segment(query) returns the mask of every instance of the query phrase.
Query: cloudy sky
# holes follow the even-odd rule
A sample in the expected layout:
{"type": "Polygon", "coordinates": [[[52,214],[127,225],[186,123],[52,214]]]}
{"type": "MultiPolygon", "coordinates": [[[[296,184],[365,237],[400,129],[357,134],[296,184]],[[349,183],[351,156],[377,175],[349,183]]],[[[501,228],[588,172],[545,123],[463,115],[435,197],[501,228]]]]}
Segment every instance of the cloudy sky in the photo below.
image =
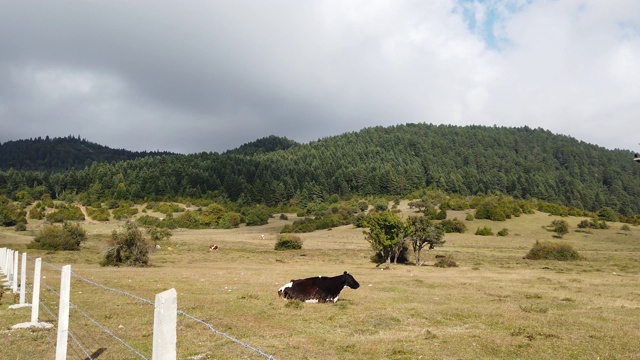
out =
{"type": "Polygon", "coordinates": [[[0,1],[0,142],[42,136],[56,137],[74,135],[109,147],[133,150],[163,150],[184,153],[227,150],[269,135],[279,135],[303,143],[372,126],[408,123],[539,127],[607,148],[640,151],[640,1],[634,0],[414,0],[267,0],[173,0],[91,0],[21,1],[0,1]]]}

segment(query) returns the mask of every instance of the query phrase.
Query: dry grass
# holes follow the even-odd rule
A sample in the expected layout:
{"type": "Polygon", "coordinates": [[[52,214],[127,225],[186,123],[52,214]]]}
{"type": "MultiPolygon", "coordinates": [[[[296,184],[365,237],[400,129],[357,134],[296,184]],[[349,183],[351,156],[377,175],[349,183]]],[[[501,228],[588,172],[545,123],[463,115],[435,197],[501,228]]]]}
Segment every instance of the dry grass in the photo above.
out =
{"type": "MultiPolygon", "coordinates": [[[[573,232],[579,218],[566,218],[573,230],[559,241],[570,243],[586,260],[572,262],[534,261],[522,259],[536,240],[551,240],[553,234],[542,228],[556,218],[540,213],[518,217],[503,223],[477,220],[467,223],[467,234],[447,234],[445,246],[428,253],[427,266],[398,265],[384,272],[369,261],[371,252],[360,228],[344,227],[301,235],[304,249],[295,251],[273,251],[277,232],[286,223],[296,219],[292,214],[286,222],[275,216],[268,225],[227,230],[178,230],[164,247],[152,255],[152,268],[101,268],[97,263],[105,241],[118,222],[84,224],[91,238],[80,252],[47,253],[28,250],[30,261],[39,256],[58,267],[71,263],[73,272],[95,282],[153,300],[155,294],[173,287],[178,291],[178,308],[211,324],[214,328],[280,359],[640,359],[640,229],[619,233],[620,224],[613,224],[609,230],[594,230],[592,234],[573,232]],[[277,289],[290,279],[319,275],[336,275],[347,270],[362,284],[358,290],[344,289],[337,304],[286,303],[277,297],[277,289]],[[510,235],[502,237],[472,235],[476,228],[487,225],[495,231],[507,227],[510,235]],[[435,254],[450,255],[460,267],[442,269],[433,266],[435,254]],[[217,252],[208,252],[209,243],[221,247],[217,252]]],[[[150,359],[154,307],[127,297],[72,280],[72,302],[150,359]]],[[[12,325],[29,320],[30,309],[7,310],[14,296],[5,292],[0,309],[0,359],[53,359],[53,348],[42,330],[10,330],[12,325]]],[[[202,325],[180,316],[178,322],[178,354],[180,359],[258,359],[262,356],[212,332],[202,325]]],[[[71,331],[93,352],[104,347],[97,359],[129,359],[137,356],[101,332],[72,310],[71,331]]],[[[0,230],[0,244],[23,252],[39,224],[33,222],[26,234],[7,229],[0,230]]],[[[42,272],[48,284],[57,289],[59,282],[55,269],[45,265],[42,272]]],[[[86,358],[75,346],[68,358],[86,358]]],[[[43,298],[55,311],[55,302],[50,292],[43,298]]],[[[465,212],[449,212],[449,217],[465,218],[465,212]]],[[[54,317],[42,312],[41,321],[54,321],[54,317]]],[[[55,343],[55,332],[46,332],[55,343]]]]}

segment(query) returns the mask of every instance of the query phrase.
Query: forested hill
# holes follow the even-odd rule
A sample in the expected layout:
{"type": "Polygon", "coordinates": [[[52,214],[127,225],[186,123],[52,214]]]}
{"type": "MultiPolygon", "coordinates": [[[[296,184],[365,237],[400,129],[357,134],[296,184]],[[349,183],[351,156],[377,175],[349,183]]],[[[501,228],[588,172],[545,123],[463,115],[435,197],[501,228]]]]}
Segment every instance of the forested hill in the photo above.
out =
{"type": "Polygon", "coordinates": [[[43,139],[40,137],[33,139],[10,141],[0,144],[0,170],[7,170],[11,168],[19,170],[67,171],[72,168],[81,169],[95,162],[119,162],[149,156],[172,155],[168,152],[135,152],[122,149],[114,149],[94,143],[69,135],[71,136],[51,139],[47,136],[43,139]]]}
{"type": "MultiPolygon", "coordinates": [[[[520,198],[535,198],[593,211],[608,207],[622,214],[640,214],[640,165],[633,161],[633,154],[628,151],[606,149],[541,129],[417,124],[408,124],[389,127],[375,127],[323,139],[306,144],[296,144],[261,150],[258,142],[228,153],[205,153],[154,158],[150,157],[117,163],[95,163],[84,169],[52,174],[41,172],[0,172],[0,193],[14,198],[20,186],[46,188],[54,197],[62,197],[66,194],[77,194],[88,201],[103,199],[169,199],[179,197],[220,197],[242,204],[263,203],[270,205],[285,203],[305,204],[326,199],[331,195],[402,195],[427,186],[458,194],[468,195],[501,193],[520,198]]],[[[283,139],[272,139],[265,144],[287,144],[283,139]]]]}

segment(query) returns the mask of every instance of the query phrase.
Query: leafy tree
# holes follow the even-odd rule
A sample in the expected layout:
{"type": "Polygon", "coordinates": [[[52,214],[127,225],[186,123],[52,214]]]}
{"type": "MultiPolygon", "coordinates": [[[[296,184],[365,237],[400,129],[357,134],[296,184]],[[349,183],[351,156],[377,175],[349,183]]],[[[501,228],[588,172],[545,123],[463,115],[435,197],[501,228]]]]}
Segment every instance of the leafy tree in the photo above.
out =
{"type": "Polygon", "coordinates": [[[433,249],[437,246],[443,246],[445,242],[444,237],[444,231],[433,223],[428,218],[422,217],[409,217],[406,223],[408,238],[412,246],[414,253],[416,266],[421,266],[422,262],[420,260],[420,254],[423,248],[428,245],[429,250],[433,249]]]}
{"type": "Polygon", "coordinates": [[[399,244],[404,242],[403,232],[405,231],[405,227],[403,223],[394,212],[387,210],[385,211],[375,212],[368,216],[366,220],[366,226],[370,229],[363,232],[367,241],[371,244],[372,249],[380,254],[384,262],[386,262],[385,268],[390,268],[391,257],[395,255],[397,259],[396,250],[399,244]]]}
{"type": "Polygon", "coordinates": [[[569,226],[566,220],[553,220],[550,226],[555,233],[556,233],[558,237],[562,238],[563,236],[569,232],[569,226]]]}

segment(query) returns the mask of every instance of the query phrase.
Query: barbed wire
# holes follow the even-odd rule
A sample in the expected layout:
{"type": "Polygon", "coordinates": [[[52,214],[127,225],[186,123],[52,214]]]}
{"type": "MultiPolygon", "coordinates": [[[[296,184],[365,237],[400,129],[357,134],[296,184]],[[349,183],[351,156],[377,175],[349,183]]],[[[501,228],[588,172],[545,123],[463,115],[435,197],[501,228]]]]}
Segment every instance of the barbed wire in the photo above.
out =
{"type": "MultiPolygon", "coordinates": [[[[274,356],[266,353],[261,350],[239,340],[223,332],[216,330],[212,325],[185,312],[177,309],[177,314],[178,314],[205,326],[216,335],[221,336],[247,349],[251,350],[264,357],[271,360],[277,360],[274,356]]],[[[75,277],[91,285],[135,299],[149,305],[156,306],[153,302],[149,300],[133,294],[117,289],[106,286],[85,278],[72,271],[70,273],[75,277]]],[[[101,329],[135,353],[143,359],[147,360],[147,358],[111,332],[105,327],[93,319],[72,303],[69,304],[82,315],[101,329]]],[[[54,265],[44,261],[42,263],[61,272],[62,269],[54,265]]],[[[46,288],[59,296],[59,294],[49,286],[43,283],[46,288]]]]}
{"type": "Polygon", "coordinates": [[[267,354],[260,350],[248,344],[242,342],[228,335],[213,328],[213,326],[200,319],[199,319],[180,310],[178,310],[177,313],[203,325],[204,325],[208,328],[214,333],[218,335],[226,338],[237,344],[241,345],[246,348],[252,350],[261,355],[269,359],[276,360],[272,355],[267,354]]]}
{"type": "MultiPolygon", "coordinates": [[[[146,357],[136,350],[131,346],[114,334],[104,326],[92,318],[83,311],[77,307],[77,306],[70,302],[69,305],[80,314],[93,323],[109,335],[118,341],[137,355],[143,359],[148,360],[146,357]]],[[[59,297],[61,295],[47,285],[43,283],[45,287],[54,293],[59,297]]]]}

